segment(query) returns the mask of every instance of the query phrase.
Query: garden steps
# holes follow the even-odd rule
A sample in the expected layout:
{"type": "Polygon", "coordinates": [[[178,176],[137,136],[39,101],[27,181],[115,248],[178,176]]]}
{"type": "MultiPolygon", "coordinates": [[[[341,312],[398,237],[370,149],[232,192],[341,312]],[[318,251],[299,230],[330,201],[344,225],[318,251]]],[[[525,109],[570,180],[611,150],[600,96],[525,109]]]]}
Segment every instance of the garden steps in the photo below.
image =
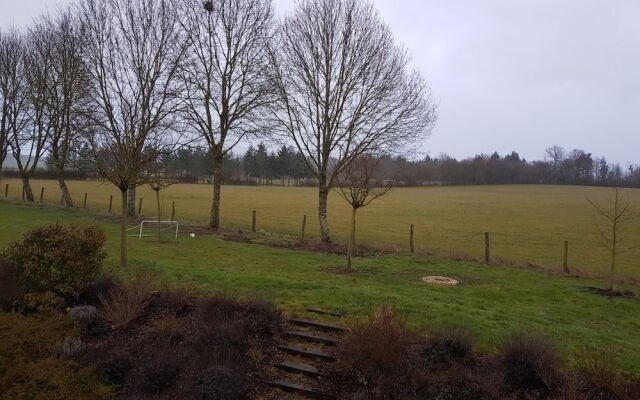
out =
{"type": "Polygon", "coordinates": [[[345,318],[346,316],[345,314],[335,311],[325,310],[320,308],[314,307],[305,307],[306,311],[313,313],[319,314],[328,315],[336,317],[345,318]]]}
{"type": "Polygon", "coordinates": [[[281,345],[277,347],[281,351],[293,355],[305,358],[318,359],[326,361],[334,361],[336,357],[319,349],[310,349],[292,345],[281,345]]]}
{"type": "Polygon", "coordinates": [[[301,318],[290,318],[289,322],[296,325],[314,328],[325,331],[342,332],[346,332],[348,328],[336,324],[318,321],[301,318]]]}
{"type": "MultiPolygon", "coordinates": [[[[275,366],[275,371],[280,371],[267,383],[276,390],[289,393],[296,398],[323,399],[336,399],[322,388],[328,387],[324,373],[328,365],[336,359],[334,349],[339,343],[340,338],[347,328],[329,321],[321,321],[299,317],[293,317],[288,320],[291,329],[283,333],[287,340],[276,347],[281,355],[275,366]]],[[[335,312],[326,311],[313,307],[306,307],[307,312],[324,315],[329,318],[345,315],[335,312]]],[[[279,393],[277,398],[283,398],[283,394],[279,393]]]]}
{"type": "Polygon", "coordinates": [[[332,346],[336,346],[338,343],[337,339],[331,337],[315,335],[306,331],[286,331],[285,334],[290,337],[296,338],[297,339],[311,342],[320,343],[332,346]]]}
{"type": "Polygon", "coordinates": [[[319,370],[315,367],[311,365],[303,363],[286,361],[276,364],[276,367],[282,370],[289,372],[303,374],[315,377],[320,375],[319,370]]]}
{"type": "Polygon", "coordinates": [[[283,390],[287,392],[300,394],[306,397],[314,399],[325,400],[335,400],[335,397],[322,391],[322,390],[305,385],[290,382],[281,380],[278,380],[269,382],[270,385],[279,389],[283,390]]]}

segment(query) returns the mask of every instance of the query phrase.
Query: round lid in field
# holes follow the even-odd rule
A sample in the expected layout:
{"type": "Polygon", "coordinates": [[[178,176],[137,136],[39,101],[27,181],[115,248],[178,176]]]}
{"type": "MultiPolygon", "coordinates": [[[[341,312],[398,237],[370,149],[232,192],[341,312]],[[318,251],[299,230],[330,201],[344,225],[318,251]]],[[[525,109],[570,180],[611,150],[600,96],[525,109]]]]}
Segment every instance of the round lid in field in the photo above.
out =
{"type": "Polygon", "coordinates": [[[455,279],[447,277],[441,276],[426,276],[421,279],[425,282],[425,283],[437,285],[450,286],[454,286],[459,284],[459,282],[455,279]]]}

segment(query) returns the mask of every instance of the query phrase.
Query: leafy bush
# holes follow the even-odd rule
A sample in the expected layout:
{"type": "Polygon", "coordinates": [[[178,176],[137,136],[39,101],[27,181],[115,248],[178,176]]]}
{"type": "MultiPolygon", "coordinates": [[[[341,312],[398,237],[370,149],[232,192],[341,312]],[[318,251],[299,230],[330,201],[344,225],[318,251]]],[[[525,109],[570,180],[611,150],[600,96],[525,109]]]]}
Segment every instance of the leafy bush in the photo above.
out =
{"type": "Polygon", "coordinates": [[[100,270],[105,256],[103,249],[105,242],[105,235],[102,229],[96,225],[72,225],[51,225],[37,228],[26,233],[21,240],[13,243],[4,251],[3,256],[17,268],[28,290],[34,292],[53,292],[65,298],[75,298],[95,277],[100,270]]]}
{"type": "Polygon", "coordinates": [[[106,276],[101,276],[91,282],[83,289],[78,298],[78,303],[92,305],[96,306],[101,304],[100,298],[106,298],[118,285],[118,281],[111,276],[105,275],[106,276]]]}
{"type": "Polygon", "coordinates": [[[151,283],[143,276],[137,276],[135,279],[124,282],[114,288],[106,298],[101,298],[102,306],[98,315],[110,324],[113,329],[125,329],[135,320],[141,315],[151,299],[152,289],[151,283]]]}
{"type": "Polygon", "coordinates": [[[151,393],[160,393],[171,386],[174,382],[180,370],[179,366],[168,357],[162,357],[159,359],[153,360],[142,367],[142,378],[140,382],[140,386],[144,392],[151,393]]]}
{"type": "Polygon", "coordinates": [[[539,334],[528,332],[518,332],[507,336],[501,343],[501,352],[502,362],[504,366],[506,383],[514,390],[520,390],[544,394],[549,394],[555,391],[560,383],[560,361],[556,345],[547,337],[539,334]]]}
{"type": "Polygon", "coordinates": [[[30,293],[25,295],[22,300],[20,308],[22,312],[51,313],[59,311],[65,307],[65,300],[55,293],[48,291],[39,293],[30,293]]]}
{"type": "Polygon", "coordinates": [[[431,368],[435,365],[440,364],[463,360],[471,354],[474,341],[474,337],[469,330],[463,327],[454,326],[448,327],[441,327],[433,331],[426,342],[421,347],[420,355],[424,360],[431,368]]]}
{"type": "Polygon", "coordinates": [[[0,256],[0,311],[10,311],[15,305],[24,295],[26,291],[19,272],[15,265],[4,258],[0,256]]]}

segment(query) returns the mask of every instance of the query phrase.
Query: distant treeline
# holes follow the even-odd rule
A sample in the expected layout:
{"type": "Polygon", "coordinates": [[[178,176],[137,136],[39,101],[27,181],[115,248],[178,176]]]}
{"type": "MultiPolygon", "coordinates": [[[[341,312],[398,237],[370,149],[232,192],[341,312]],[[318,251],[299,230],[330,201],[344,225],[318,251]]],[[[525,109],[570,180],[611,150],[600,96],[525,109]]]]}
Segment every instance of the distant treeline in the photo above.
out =
{"type": "MultiPolygon", "coordinates": [[[[434,157],[428,156],[420,160],[409,160],[401,157],[382,159],[375,177],[381,182],[393,180],[396,186],[517,184],[550,184],[640,187],[640,165],[621,166],[581,150],[566,151],[557,145],[546,149],[544,160],[528,161],[515,152],[502,156],[495,152],[491,154],[480,154],[470,158],[458,160],[445,154],[434,157]]],[[[282,146],[276,150],[269,150],[263,142],[255,146],[250,146],[244,155],[229,153],[224,158],[224,180],[225,184],[306,186],[317,184],[302,154],[291,146],[282,146]]],[[[165,160],[177,180],[187,183],[211,183],[213,159],[206,147],[182,148],[169,156],[165,160]]],[[[90,153],[80,150],[75,157],[73,165],[65,174],[71,179],[86,179],[95,178],[85,173],[83,155],[90,153]]],[[[36,172],[36,177],[55,179],[56,175],[51,163],[47,162],[47,168],[36,172]]],[[[18,176],[17,172],[9,169],[3,172],[3,176],[18,176]]]]}

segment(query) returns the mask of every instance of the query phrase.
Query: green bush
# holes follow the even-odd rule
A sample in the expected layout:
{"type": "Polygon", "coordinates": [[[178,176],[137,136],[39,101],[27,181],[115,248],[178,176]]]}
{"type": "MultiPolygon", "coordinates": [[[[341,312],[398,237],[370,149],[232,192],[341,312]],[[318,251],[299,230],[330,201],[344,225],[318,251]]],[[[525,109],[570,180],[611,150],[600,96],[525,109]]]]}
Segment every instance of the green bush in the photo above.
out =
{"type": "Polygon", "coordinates": [[[102,229],[96,225],[81,225],[77,224],[63,225],[56,224],[37,228],[28,232],[18,241],[13,243],[1,254],[18,269],[21,278],[30,292],[53,292],[60,296],[67,298],[76,298],[80,293],[96,276],[102,267],[102,263],[106,255],[103,249],[105,242],[105,235],[102,229]]]}
{"type": "Polygon", "coordinates": [[[18,270],[14,265],[4,258],[0,257],[0,311],[10,311],[24,295],[26,291],[18,270]]]}

